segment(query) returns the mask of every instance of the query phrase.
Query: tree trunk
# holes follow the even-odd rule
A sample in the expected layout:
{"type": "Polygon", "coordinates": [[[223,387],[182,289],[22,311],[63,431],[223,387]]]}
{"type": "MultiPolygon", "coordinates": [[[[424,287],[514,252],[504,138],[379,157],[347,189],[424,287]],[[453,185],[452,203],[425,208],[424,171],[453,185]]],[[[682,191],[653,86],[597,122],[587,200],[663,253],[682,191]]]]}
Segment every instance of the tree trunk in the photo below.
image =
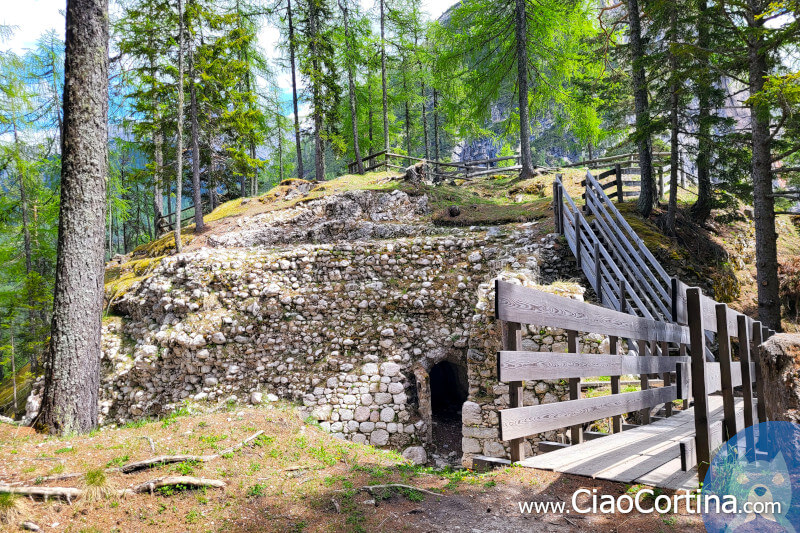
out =
{"type": "MultiPolygon", "coordinates": [[[[353,142],[354,155],[358,173],[364,175],[364,167],[359,146],[358,129],[358,122],[356,100],[354,75],[354,62],[348,54],[347,62],[349,102],[351,117],[351,126],[353,142]]],[[[349,12],[347,5],[347,0],[340,0],[339,5],[343,15],[343,19],[345,38],[345,46],[349,55],[350,51],[349,12]]]]}
{"type": "MultiPolygon", "coordinates": [[[[712,90],[708,62],[702,55],[701,64],[705,65],[698,74],[695,81],[698,101],[698,129],[697,136],[698,148],[696,160],[698,188],[698,197],[691,209],[692,216],[697,222],[704,223],[711,213],[712,203],[712,189],[710,175],[710,156],[712,148],[711,135],[710,90],[712,90]]],[[[709,49],[709,27],[707,11],[707,0],[698,0],[698,30],[697,45],[700,50],[709,49]]]]}
{"type": "Polygon", "coordinates": [[[315,79],[311,79],[311,84],[314,130],[315,152],[315,181],[322,182],[325,178],[325,158],[324,145],[322,136],[323,122],[323,107],[321,85],[321,66],[317,49],[317,43],[319,23],[319,12],[317,8],[316,0],[310,0],[309,5],[308,28],[310,39],[310,45],[309,50],[312,60],[312,67],[315,79]]]}
{"type": "Polygon", "coordinates": [[[184,50],[184,18],[182,0],[177,0],[179,24],[178,43],[178,80],[177,89],[178,93],[176,159],[176,196],[175,219],[174,237],[177,254],[182,252],[181,229],[182,207],[183,163],[183,130],[184,108],[184,66],[183,62],[184,50]]]}
{"type": "Polygon", "coordinates": [[[434,157],[437,162],[440,161],[440,148],[439,127],[438,104],[438,92],[434,87],[433,94],[434,132],[434,157]]]}
{"type": "Polygon", "coordinates": [[[300,129],[300,124],[298,104],[295,57],[295,49],[294,30],[292,14],[291,0],[287,0],[287,9],[289,37],[290,66],[291,70],[293,107],[294,113],[294,122],[295,138],[297,161],[297,175],[298,179],[302,179],[304,175],[303,164],[300,129]]]}
{"type": "MultiPolygon", "coordinates": [[[[751,119],[752,162],[751,171],[753,190],[759,318],[762,324],[776,331],[781,331],[781,304],[779,296],[779,285],[774,206],[772,194],[770,117],[769,105],[757,100],[749,100],[751,119]]],[[[748,47],[749,77],[749,91],[751,96],[758,95],[763,89],[768,70],[766,46],[762,36],[753,38],[748,47]]],[[[755,18],[764,13],[760,0],[748,0],[754,19],[750,25],[759,28],[763,25],[763,21],[755,18]]]]}
{"type": "Polygon", "coordinates": [[[368,155],[374,153],[374,131],[373,124],[374,120],[373,103],[372,92],[371,75],[370,71],[370,78],[367,83],[368,101],[368,128],[369,146],[368,155]]]}
{"type": "Polygon", "coordinates": [[[14,326],[12,321],[10,331],[11,362],[12,372],[11,379],[13,387],[13,407],[15,416],[18,412],[18,407],[17,398],[18,394],[17,387],[16,358],[15,339],[13,326],[14,326]]]}
{"type": "Polygon", "coordinates": [[[430,160],[429,145],[428,141],[427,118],[426,103],[425,86],[424,81],[421,84],[422,110],[423,142],[424,142],[424,156],[426,160],[430,160]]]}
{"type": "Polygon", "coordinates": [[[108,93],[108,0],[68,0],[66,12],[66,40],[64,106],[64,134],[62,140],[61,200],[51,341],[48,356],[43,397],[38,427],[60,434],[91,431],[97,424],[101,349],[101,319],[103,296],[104,265],[103,257],[108,159],[107,147],[108,93]]]}
{"type": "Polygon", "coordinates": [[[30,275],[32,271],[32,250],[26,185],[25,185],[24,172],[21,167],[20,163],[23,158],[16,125],[16,120],[14,120],[13,127],[13,132],[16,157],[16,168],[18,176],[20,199],[20,206],[23,235],[23,241],[25,260],[26,274],[30,275]]]}
{"type": "Polygon", "coordinates": [[[386,61],[385,38],[385,0],[379,0],[380,6],[380,17],[381,69],[382,91],[383,130],[384,142],[383,150],[389,151],[389,137],[388,114],[388,102],[386,76],[386,61]]]}
{"type": "Polygon", "coordinates": [[[199,127],[198,120],[198,111],[196,93],[194,54],[193,47],[189,47],[190,102],[192,145],[192,180],[195,229],[195,233],[198,234],[204,231],[200,173],[199,127]]]}
{"type": "MultiPolygon", "coordinates": [[[[679,97],[678,67],[677,58],[670,49],[669,57],[670,77],[670,117],[671,131],[670,146],[671,150],[670,161],[670,180],[669,201],[667,213],[666,226],[667,234],[675,235],[675,226],[677,207],[678,181],[679,155],[679,119],[678,115],[679,97]]],[[[670,15],[670,38],[671,42],[677,42],[677,8],[673,3],[670,15]]]]}
{"type": "Polygon", "coordinates": [[[164,215],[163,180],[163,135],[161,131],[161,126],[160,113],[156,112],[156,119],[155,130],[153,135],[154,149],[154,195],[153,199],[154,219],[154,237],[158,237],[162,223],[161,220],[164,215]]]}
{"type": "Polygon", "coordinates": [[[519,109],[520,117],[519,122],[520,132],[521,164],[522,168],[520,174],[520,179],[527,179],[533,177],[532,159],[530,145],[530,130],[528,98],[528,77],[527,32],[526,0],[515,0],[515,14],[516,54],[517,66],[517,81],[519,93],[519,109]]]}
{"type": "Polygon", "coordinates": [[[641,35],[641,27],[638,0],[627,0],[630,31],[630,45],[632,68],[632,78],[634,94],[634,103],[636,119],[636,134],[638,146],[639,164],[641,170],[640,185],[640,195],[638,201],[637,208],[641,216],[648,217],[652,211],[655,198],[654,190],[655,186],[653,178],[652,157],[648,100],[646,78],[643,62],[644,56],[644,46],[641,35]]]}

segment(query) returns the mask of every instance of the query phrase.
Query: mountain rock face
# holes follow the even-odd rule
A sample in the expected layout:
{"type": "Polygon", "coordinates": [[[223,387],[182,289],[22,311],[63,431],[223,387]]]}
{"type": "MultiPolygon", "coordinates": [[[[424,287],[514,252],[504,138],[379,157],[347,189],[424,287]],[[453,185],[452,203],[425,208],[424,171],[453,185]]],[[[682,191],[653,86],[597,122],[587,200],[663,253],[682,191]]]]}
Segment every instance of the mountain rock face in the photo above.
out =
{"type": "MultiPolygon", "coordinates": [[[[529,285],[575,276],[574,264],[563,257],[556,235],[540,233],[536,222],[492,227],[448,228],[431,225],[427,197],[398,192],[352,191],[237,220],[234,230],[208,236],[207,247],[168,257],[112,305],[116,317],[104,321],[103,380],[99,403],[104,424],[165,415],[188,403],[203,408],[281,400],[296,401],[319,426],[343,439],[400,449],[421,445],[435,451],[439,437],[437,425],[447,423],[436,408],[443,400],[455,406],[455,449],[446,450],[451,459],[469,464],[474,454],[507,457],[506,444],[499,440],[497,410],[508,405],[508,386],[497,381],[496,353],[500,345],[500,331],[493,317],[493,280],[497,277],[529,285]],[[436,380],[442,364],[463,377],[462,383],[436,380]]],[[[565,333],[533,326],[525,330],[524,349],[565,351],[565,333]]],[[[568,393],[561,382],[528,382],[525,394],[526,405],[558,401],[568,393]]],[[[603,348],[601,336],[581,338],[583,351],[596,353],[603,348]]],[[[562,282],[553,290],[581,298],[582,286],[562,282]]],[[[413,460],[439,461],[438,455],[412,450],[413,460]]]]}

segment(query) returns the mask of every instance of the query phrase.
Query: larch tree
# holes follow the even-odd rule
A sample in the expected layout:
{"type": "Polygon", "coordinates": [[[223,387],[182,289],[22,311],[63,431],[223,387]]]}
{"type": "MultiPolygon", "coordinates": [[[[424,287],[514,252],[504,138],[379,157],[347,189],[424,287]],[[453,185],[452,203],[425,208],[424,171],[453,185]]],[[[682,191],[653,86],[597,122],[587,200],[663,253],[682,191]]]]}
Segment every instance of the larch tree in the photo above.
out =
{"type": "Polygon", "coordinates": [[[101,348],[101,318],[103,298],[104,261],[105,196],[108,160],[107,135],[108,103],[108,0],[68,0],[66,12],[66,43],[60,216],[51,341],[46,363],[44,391],[38,423],[39,427],[57,434],[90,432],[97,425],[101,348]]]}
{"type": "Polygon", "coordinates": [[[516,108],[505,120],[507,135],[516,134],[520,144],[521,178],[533,177],[533,160],[530,148],[531,116],[555,110],[555,119],[562,131],[582,135],[598,126],[599,120],[593,107],[577,101],[573,83],[582,70],[593,69],[585,40],[596,32],[588,14],[591,7],[588,3],[554,0],[535,2],[528,0],[500,3],[489,0],[476,0],[455,5],[446,21],[439,25],[434,38],[442,51],[436,61],[437,87],[434,91],[434,157],[438,159],[439,142],[439,114],[443,108],[451,124],[464,136],[485,134],[493,104],[501,100],[516,101],[516,108]]]}
{"type": "Polygon", "coordinates": [[[174,236],[176,252],[180,254],[182,250],[181,229],[181,219],[183,199],[182,193],[183,181],[183,141],[184,99],[184,12],[182,0],[177,0],[178,29],[177,40],[177,63],[178,63],[176,84],[177,90],[176,148],[176,195],[175,218],[174,236]]]}

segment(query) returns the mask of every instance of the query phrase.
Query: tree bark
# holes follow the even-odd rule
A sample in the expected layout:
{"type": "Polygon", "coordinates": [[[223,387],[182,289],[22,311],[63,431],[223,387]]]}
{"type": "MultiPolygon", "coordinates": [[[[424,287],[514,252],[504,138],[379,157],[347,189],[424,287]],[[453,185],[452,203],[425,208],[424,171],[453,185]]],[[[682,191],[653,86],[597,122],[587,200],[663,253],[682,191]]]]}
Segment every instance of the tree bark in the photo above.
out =
{"type": "Polygon", "coordinates": [[[519,122],[520,132],[521,164],[522,168],[520,174],[520,179],[527,179],[533,177],[532,159],[530,145],[530,129],[528,99],[528,69],[526,0],[515,0],[515,24],[517,71],[518,101],[520,117],[519,122]]]}
{"type": "MultiPolygon", "coordinates": [[[[674,235],[677,208],[679,153],[679,119],[678,115],[679,99],[678,67],[677,58],[671,49],[669,55],[670,78],[670,123],[671,127],[670,148],[670,182],[669,199],[666,222],[667,234],[674,235]]],[[[677,42],[677,5],[672,4],[670,16],[670,38],[671,42],[677,42]]]]}
{"type": "Polygon", "coordinates": [[[648,217],[652,211],[655,198],[655,186],[653,177],[649,111],[646,76],[643,64],[644,54],[644,45],[642,41],[640,16],[638,0],[627,0],[630,35],[630,46],[636,122],[636,133],[641,174],[640,181],[640,195],[638,201],[637,208],[641,216],[648,217]]]}
{"type": "Polygon", "coordinates": [[[177,254],[182,252],[181,229],[182,207],[183,163],[183,130],[184,108],[184,66],[183,62],[184,50],[184,17],[182,0],[177,0],[179,24],[178,41],[178,82],[177,86],[178,96],[177,123],[176,160],[176,196],[175,219],[174,237],[177,254]]]}
{"type": "MultiPolygon", "coordinates": [[[[710,156],[712,148],[711,136],[711,129],[710,96],[711,86],[708,62],[703,56],[700,63],[706,66],[699,72],[695,81],[698,101],[698,141],[696,162],[698,186],[698,197],[691,209],[691,215],[698,223],[704,223],[711,213],[712,203],[712,191],[710,175],[710,156]]],[[[697,45],[700,50],[705,50],[709,48],[709,31],[707,9],[707,0],[698,0],[698,30],[697,45]]]]}
{"type": "MultiPolygon", "coordinates": [[[[759,100],[750,99],[752,157],[751,175],[753,184],[753,190],[758,296],[759,320],[766,326],[777,331],[782,331],[781,320],[781,304],[779,294],[779,286],[774,204],[772,193],[770,119],[770,106],[759,100]]],[[[749,90],[751,97],[761,93],[768,73],[766,46],[763,36],[759,35],[751,40],[748,45],[749,79],[749,90]]],[[[760,0],[748,0],[752,17],[749,26],[760,30],[763,25],[763,19],[759,18],[764,12],[764,7],[760,0]]]]}
{"type": "Polygon", "coordinates": [[[158,236],[162,218],[164,214],[163,181],[163,169],[164,165],[163,158],[163,136],[161,129],[160,113],[156,112],[156,119],[155,130],[153,135],[154,151],[154,180],[153,184],[154,188],[153,197],[154,221],[154,237],[158,236]]]}
{"type": "Polygon", "coordinates": [[[372,94],[371,71],[370,73],[370,78],[367,83],[368,101],[368,128],[369,146],[368,155],[374,153],[374,139],[373,141],[374,134],[373,121],[374,123],[373,101],[372,94]]]}
{"type": "Polygon", "coordinates": [[[190,100],[192,147],[192,187],[194,210],[195,233],[198,234],[204,231],[200,173],[200,158],[198,112],[196,94],[195,71],[194,56],[193,47],[189,47],[189,58],[190,100]]]}
{"type": "Polygon", "coordinates": [[[287,9],[289,37],[290,66],[291,70],[294,119],[295,138],[297,162],[297,175],[298,179],[302,179],[304,175],[300,128],[300,124],[298,104],[295,57],[295,49],[294,30],[292,13],[291,0],[287,0],[287,9]]]}
{"type": "Polygon", "coordinates": [[[434,157],[437,162],[440,161],[440,146],[439,127],[438,104],[438,91],[434,88],[433,92],[434,134],[434,157]]]}
{"type": "Polygon", "coordinates": [[[321,66],[317,49],[317,43],[319,27],[319,12],[316,4],[317,0],[310,0],[309,5],[308,28],[310,40],[310,44],[309,51],[311,55],[313,74],[318,79],[312,79],[311,84],[314,130],[315,152],[315,180],[321,183],[325,178],[325,158],[324,145],[322,136],[323,122],[323,112],[322,91],[320,86],[321,82],[321,66]]]}
{"type": "MultiPolygon", "coordinates": [[[[358,173],[364,175],[364,167],[359,146],[358,129],[358,121],[356,101],[354,74],[354,61],[348,54],[347,61],[349,102],[351,117],[351,126],[353,142],[354,155],[358,173]]],[[[340,0],[339,5],[343,15],[343,21],[345,37],[345,46],[349,55],[351,46],[349,28],[349,10],[347,6],[347,0],[340,0]]]]}
{"type": "Polygon", "coordinates": [[[422,112],[423,139],[424,145],[424,156],[426,160],[430,159],[428,136],[427,118],[426,101],[425,84],[423,81],[421,84],[422,112]]]}
{"type": "Polygon", "coordinates": [[[386,77],[386,61],[385,38],[385,0],[379,0],[380,6],[380,19],[381,67],[383,124],[384,150],[389,151],[388,105],[387,88],[386,77]]]}
{"type": "Polygon", "coordinates": [[[51,341],[45,373],[43,400],[38,423],[40,428],[59,434],[90,431],[97,425],[101,346],[101,317],[103,297],[104,240],[108,159],[107,144],[108,92],[108,0],[68,0],[66,12],[66,40],[64,106],[64,134],[62,138],[61,200],[51,341]]]}

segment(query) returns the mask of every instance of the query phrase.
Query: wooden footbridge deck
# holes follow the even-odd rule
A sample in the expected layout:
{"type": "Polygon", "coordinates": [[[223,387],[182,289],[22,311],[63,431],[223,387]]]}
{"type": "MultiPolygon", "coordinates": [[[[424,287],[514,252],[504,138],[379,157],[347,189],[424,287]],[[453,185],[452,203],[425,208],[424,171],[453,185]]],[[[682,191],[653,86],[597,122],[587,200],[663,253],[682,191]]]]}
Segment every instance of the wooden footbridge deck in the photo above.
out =
{"type": "Polygon", "coordinates": [[[773,333],[753,319],[735,311],[668,276],[604,193],[603,186],[587,173],[585,206],[578,208],[557,179],[553,187],[556,222],[603,307],[500,281],[496,282],[495,314],[503,330],[503,350],[497,354],[498,380],[509,384],[509,408],[500,411],[500,438],[510,443],[511,461],[524,466],[628,483],[639,483],[674,489],[694,489],[703,479],[716,449],[739,431],[764,419],[763,386],[757,362],[761,343],[773,333]],[[568,353],[522,351],[522,325],[564,329],[568,339],[568,353]],[[569,382],[569,401],[527,406],[523,404],[524,381],[563,380],[569,382]],[[610,354],[580,354],[578,337],[582,332],[608,336],[610,354]],[[582,398],[580,379],[610,375],[611,395],[582,398]],[[556,430],[566,430],[564,442],[532,441],[536,456],[524,458],[524,440],[556,430]],[[640,390],[621,393],[620,378],[629,375],[639,376],[640,390]],[[600,420],[611,430],[608,434],[585,430],[600,420]],[[662,387],[650,386],[659,377],[662,387]]]}

